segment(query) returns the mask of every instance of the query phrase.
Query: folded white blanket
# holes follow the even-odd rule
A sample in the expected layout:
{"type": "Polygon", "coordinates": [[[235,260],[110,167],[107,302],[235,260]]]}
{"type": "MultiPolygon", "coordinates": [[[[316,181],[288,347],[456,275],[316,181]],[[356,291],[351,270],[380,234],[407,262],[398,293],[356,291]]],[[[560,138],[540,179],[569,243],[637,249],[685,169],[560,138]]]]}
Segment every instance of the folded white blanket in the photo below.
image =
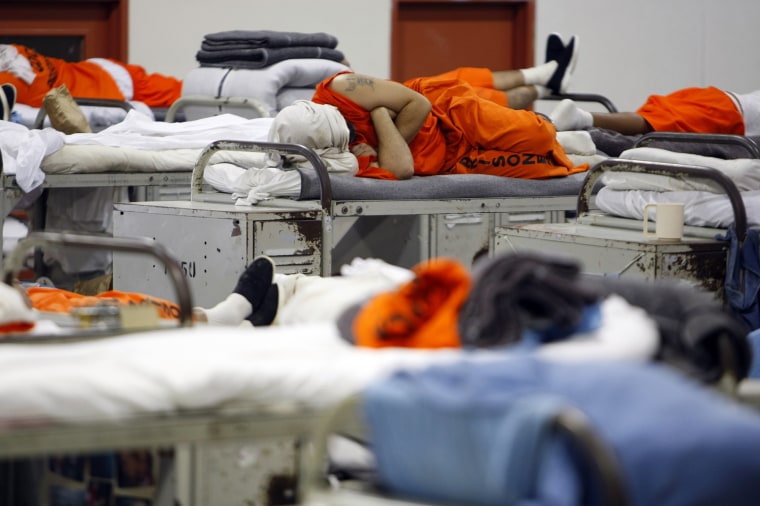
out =
{"type": "MultiPolygon", "coordinates": [[[[642,147],[628,150],[619,155],[623,159],[670,163],[713,168],[721,172],[734,182],[739,191],[760,190],[760,159],[740,159],[726,160],[718,158],[686,153],[680,153],[657,148],[642,147]]],[[[708,180],[696,179],[687,179],[648,174],[621,172],[609,172],[602,175],[602,182],[608,187],[619,190],[630,189],[665,191],[693,190],[726,193],[721,186],[708,180]]]]}
{"type": "Polygon", "coordinates": [[[325,59],[288,59],[260,69],[237,69],[206,67],[195,68],[188,73],[183,82],[183,96],[198,95],[213,97],[244,97],[256,99],[268,108],[270,116],[274,116],[278,111],[291,103],[277,96],[293,88],[312,88],[312,93],[306,97],[299,93],[299,98],[311,98],[315,86],[324,79],[349,68],[340,63],[325,59]]]}

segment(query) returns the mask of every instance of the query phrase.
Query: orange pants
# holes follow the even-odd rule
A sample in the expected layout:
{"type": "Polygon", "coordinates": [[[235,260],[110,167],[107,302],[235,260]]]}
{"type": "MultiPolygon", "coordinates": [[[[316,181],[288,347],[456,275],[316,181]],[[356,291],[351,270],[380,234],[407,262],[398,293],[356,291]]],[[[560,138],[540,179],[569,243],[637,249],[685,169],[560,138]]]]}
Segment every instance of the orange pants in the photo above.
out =
{"type": "Polygon", "coordinates": [[[716,133],[744,135],[744,119],[731,98],[723,91],[714,87],[705,88],[685,88],[665,96],[655,95],[650,96],[645,104],[637,111],[650,125],[656,131],[686,132],[707,133],[716,133]]]}

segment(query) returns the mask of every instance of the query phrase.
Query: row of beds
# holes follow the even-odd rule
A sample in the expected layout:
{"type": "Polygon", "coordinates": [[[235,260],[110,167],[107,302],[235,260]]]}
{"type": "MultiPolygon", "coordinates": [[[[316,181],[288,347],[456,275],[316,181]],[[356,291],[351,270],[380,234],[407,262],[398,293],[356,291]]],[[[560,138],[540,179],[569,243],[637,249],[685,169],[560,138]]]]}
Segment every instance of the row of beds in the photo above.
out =
{"type": "MultiPolygon", "coordinates": [[[[198,284],[179,261],[183,244],[164,243],[158,232],[142,237],[115,232],[115,237],[87,237],[64,233],[32,233],[3,264],[7,281],[16,273],[26,248],[59,244],[114,251],[114,282],[117,289],[165,287],[169,292],[152,294],[177,299],[182,310],[178,328],[131,332],[77,331],[6,338],[2,346],[0,452],[10,470],[28,458],[139,447],[171,447],[225,441],[246,441],[278,437],[307,437],[316,451],[303,453],[298,495],[300,502],[320,504],[427,504],[459,497],[439,497],[422,486],[393,483],[398,493],[418,491],[418,499],[393,497],[394,486],[384,491],[372,480],[358,480],[359,487],[325,488],[323,463],[329,434],[337,432],[366,437],[366,393],[396,370],[417,372],[470,360],[493,360],[492,353],[403,349],[368,350],[346,345],[332,323],[260,328],[254,340],[248,328],[223,329],[191,325],[190,307],[219,300],[207,281],[198,284]],[[146,275],[128,261],[120,268],[120,254],[147,258],[146,275]]],[[[424,245],[406,260],[409,264],[446,253],[429,239],[451,219],[479,223],[477,236],[446,234],[443,239],[467,241],[462,260],[469,263],[479,254],[495,255],[495,233],[524,219],[556,224],[587,216],[604,172],[655,173],[689,181],[701,167],[611,157],[584,174],[554,180],[536,181],[475,175],[416,178],[402,182],[372,181],[330,175],[319,157],[303,146],[220,139],[201,150],[191,168],[166,172],[92,172],[45,175],[45,187],[129,186],[153,188],[171,185],[190,186],[189,200],[154,202],[117,204],[115,214],[127,216],[145,206],[169,209],[184,219],[215,212],[253,227],[273,220],[299,224],[291,232],[309,231],[308,261],[279,244],[272,247],[245,244],[243,256],[225,266],[228,281],[235,280],[251,257],[264,253],[274,258],[278,272],[298,272],[330,276],[352,251],[334,255],[341,240],[356,240],[340,220],[354,224],[367,219],[374,230],[382,220],[413,216],[424,245]],[[251,208],[241,208],[203,183],[203,174],[212,157],[222,151],[298,155],[310,161],[314,170],[300,169],[300,194],[294,199],[272,199],[251,208]]],[[[569,439],[594,474],[603,504],[637,504],[654,492],[628,474],[628,457],[608,429],[584,412],[580,403],[549,414],[547,429],[569,439]]],[[[628,141],[640,146],[662,143],[708,154],[724,148],[745,150],[747,159],[760,158],[760,153],[752,138],[654,135],[628,141]]],[[[717,171],[704,170],[727,194],[726,203],[736,221],[720,228],[733,228],[741,242],[755,225],[744,207],[749,200],[717,171]]],[[[754,405],[753,385],[731,366],[731,352],[720,377],[710,382],[732,396],[754,405]]],[[[2,174],[2,216],[23,196],[12,174],[2,174]]],[[[405,411],[404,399],[385,398],[387,411],[405,411]]],[[[606,132],[596,132],[596,143],[622,140],[606,132]]],[[[754,448],[760,443],[751,432],[736,434],[754,448]]],[[[693,476],[672,473],[672,479],[684,487],[693,476]]],[[[638,439],[649,437],[652,427],[641,423],[638,439]]],[[[714,491],[705,491],[706,503],[715,498],[714,491]]],[[[186,497],[187,504],[200,503],[200,497],[186,497]]],[[[663,455],[643,455],[643,459],[661,460],[663,455]]],[[[376,463],[399,467],[399,460],[376,463]]],[[[584,498],[567,504],[589,504],[584,498]]],[[[479,434],[492,441],[495,433],[479,434]]],[[[390,260],[402,263],[394,252],[390,260]]],[[[5,496],[15,496],[11,486],[5,496]]],[[[398,229],[398,220],[388,226],[398,229]]]]}

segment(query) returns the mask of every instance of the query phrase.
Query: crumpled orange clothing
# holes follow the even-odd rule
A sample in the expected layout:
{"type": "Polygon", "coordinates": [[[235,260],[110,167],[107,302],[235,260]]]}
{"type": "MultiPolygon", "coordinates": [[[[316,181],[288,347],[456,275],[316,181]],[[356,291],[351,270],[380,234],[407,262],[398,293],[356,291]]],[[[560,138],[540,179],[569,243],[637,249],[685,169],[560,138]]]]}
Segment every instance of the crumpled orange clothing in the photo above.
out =
{"type": "Polygon", "coordinates": [[[65,84],[74,98],[92,98],[118,100],[134,100],[142,102],[151,107],[169,107],[181,96],[182,80],[158,74],[149,74],[140,66],[111,61],[125,68],[132,78],[134,91],[132,97],[125,97],[110,74],[99,65],[91,61],[69,62],[62,59],[45,56],[26,46],[13,44],[19,53],[27,58],[36,76],[31,85],[9,72],[0,72],[0,82],[13,84],[17,90],[17,102],[39,108],[46,93],[59,86],[65,84]]]}
{"type": "Polygon", "coordinates": [[[67,313],[73,308],[108,303],[127,305],[149,304],[156,308],[160,319],[178,319],[180,314],[178,305],[170,301],[138,293],[118,291],[114,290],[103,292],[94,296],[87,296],[58,288],[42,287],[29,287],[27,292],[34,308],[40,311],[67,313]]]}
{"type": "Polygon", "coordinates": [[[468,270],[457,259],[437,258],[417,265],[412,269],[416,277],[395,291],[376,295],[362,307],[353,322],[353,331],[356,345],[367,347],[459,348],[461,344],[457,323],[459,310],[469,294],[472,281],[468,270]]]}
{"type": "Polygon", "coordinates": [[[682,89],[667,95],[653,95],[647,98],[647,102],[638,109],[637,113],[643,117],[655,131],[714,133],[744,135],[745,131],[744,118],[729,95],[716,87],[697,88],[693,87],[682,89]]]}
{"type": "MultiPolygon", "coordinates": [[[[587,163],[575,167],[556,138],[556,130],[551,122],[532,112],[511,109],[486,98],[468,82],[445,75],[412,79],[403,83],[431,100],[433,108],[417,135],[409,144],[415,163],[414,174],[421,175],[477,173],[528,179],[541,179],[564,176],[588,170],[587,163]]],[[[335,105],[357,131],[356,143],[365,143],[377,147],[377,138],[368,112],[351,100],[329,89],[333,76],[318,84],[312,100],[318,103],[335,105]]],[[[394,178],[391,173],[377,175],[371,174],[369,164],[376,161],[376,157],[359,157],[360,167],[357,176],[394,178]]],[[[469,72],[460,70],[453,75],[466,76],[469,72]]]]}

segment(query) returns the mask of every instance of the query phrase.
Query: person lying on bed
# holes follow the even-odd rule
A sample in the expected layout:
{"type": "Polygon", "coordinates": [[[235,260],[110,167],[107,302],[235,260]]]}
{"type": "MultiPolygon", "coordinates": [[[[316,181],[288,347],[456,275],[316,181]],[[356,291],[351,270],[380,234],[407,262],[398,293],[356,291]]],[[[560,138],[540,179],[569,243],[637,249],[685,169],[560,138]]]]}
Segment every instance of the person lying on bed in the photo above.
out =
{"type": "Polygon", "coordinates": [[[336,74],[318,84],[312,102],[334,106],[356,133],[349,147],[359,160],[358,176],[394,179],[408,179],[413,175],[458,174],[477,173],[520,178],[539,179],[563,176],[587,170],[587,165],[575,166],[557,140],[555,127],[541,115],[522,109],[550,91],[557,93],[564,91],[577,55],[577,47],[574,38],[549,61],[532,68],[498,72],[480,68],[460,68],[437,76],[416,78],[400,83],[347,71],[336,74]]]}
{"type": "Polygon", "coordinates": [[[181,95],[182,81],[176,78],[155,73],[150,74],[141,66],[119,62],[113,59],[93,58],[84,61],[70,62],[60,59],[43,55],[29,47],[17,44],[0,44],[0,83],[12,84],[16,90],[16,102],[38,108],[42,106],[44,96],[50,91],[65,84],[74,98],[110,99],[124,101],[134,100],[143,103],[149,107],[170,107],[181,95]]]}
{"type": "Polygon", "coordinates": [[[569,98],[561,101],[549,116],[559,131],[582,130],[594,127],[607,129],[627,135],[645,134],[654,131],[729,134],[753,136],[760,136],[760,90],[744,94],[738,94],[711,86],[703,88],[693,87],[685,88],[666,95],[651,95],[643,105],[634,112],[600,113],[585,111],[569,98]]]}

